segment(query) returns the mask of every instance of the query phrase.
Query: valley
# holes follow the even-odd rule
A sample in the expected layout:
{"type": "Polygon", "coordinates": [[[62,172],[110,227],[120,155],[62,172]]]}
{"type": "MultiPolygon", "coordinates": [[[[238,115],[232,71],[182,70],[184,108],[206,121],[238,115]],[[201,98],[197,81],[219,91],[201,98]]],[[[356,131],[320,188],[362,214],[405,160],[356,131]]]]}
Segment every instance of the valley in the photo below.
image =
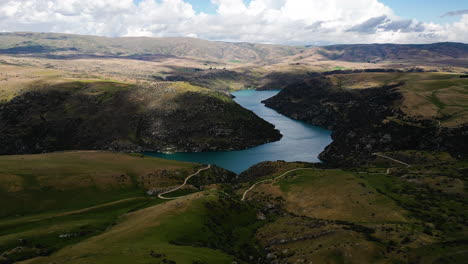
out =
{"type": "Polygon", "coordinates": [[[258,263],[463,263],[468,257],[467,227],[468,107],[468,45],[461,43],[300,46],[220,42],[189,38],[113,38],[64,34],[19,32],[0,34],[0,224],[0,264],[23,263],[136,263],[147,264],[258,263]]]}

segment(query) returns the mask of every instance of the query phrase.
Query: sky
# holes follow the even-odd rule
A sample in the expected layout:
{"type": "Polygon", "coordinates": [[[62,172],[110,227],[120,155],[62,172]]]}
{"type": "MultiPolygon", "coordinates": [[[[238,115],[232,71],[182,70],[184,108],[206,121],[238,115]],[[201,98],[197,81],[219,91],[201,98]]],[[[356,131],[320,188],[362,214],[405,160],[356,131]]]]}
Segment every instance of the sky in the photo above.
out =
{"type": "Polygon", "coordinates": [[[143,36],[154,37],[194,37],[212,40],[241,42],[312,45],[351,43],[429,43],[449,41],[468,43],[468,0],[273,0],[80,0],[0,0],[0,32],[30,31],[37,32],[50,32],[121,37],[143,36]]]}

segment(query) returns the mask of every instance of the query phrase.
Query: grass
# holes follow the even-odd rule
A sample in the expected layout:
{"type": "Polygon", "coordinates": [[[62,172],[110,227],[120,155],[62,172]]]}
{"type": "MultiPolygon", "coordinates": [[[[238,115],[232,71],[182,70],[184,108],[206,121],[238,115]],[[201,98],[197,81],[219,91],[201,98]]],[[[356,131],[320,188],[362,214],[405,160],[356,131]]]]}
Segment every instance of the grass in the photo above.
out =
{"type": "Polygon", "coordinates": [[[56,261],[65,261],[69,263],[195,263],[230,263],[235,260],[239,263],[245,263],[230,254],[236,254],[242,259],[247,254],[254,254],[257,250],[249,251],[254,232],[257,227],[255,213],[245,205],[215,193],[199,193],[175,201],[171,201],[129,213],[120,218],[117,224],[103,233],[62,249],[48,257],[33,259],[24,263],[50,263],[56,261]]]}
{"type": "MultiPolygon", "coordinates": [[[[415,151],[382,153],[411,164],[411,167],[399,166],[378,157],[366,167],[344,170],[338,169],[294,171],[273,183],[259,184],[251,193],[250,202],[239,202],[230,187],[226,189],[229,194],[215,190],[192,193],[182,189],[179,194],[188,195],[176,200],[164,201],[146,196],[141,192],[132,196],[125,184],[118,189],[129,198],[105,202],[101,197],[90,206],[63,210],[65,203],[22,216],[12,215],[0,219],[0,248],[4,253],[0,260],[26,260],[22,263],[138,263],[251,263],[251,257],[256,260],[266,255],[262,248],[267,247],[279,257],[293,263],[304,260],[321,263],[404,263],[408,260],[418,263],[462,263],[466,256],[466,207],[464,200],[466,177],[461,169],[468,167],[468,161],[456,160],[446,153],[415,151]],[[266,217],[260,219],[259,210],[266,217]],[[384,174],[390,165],[390,174],[384,174]]],[[[78,174],[99,174],[101,179],[107,170],[132,170],[133,177],[145,173],[147,166],[169,169],[171,163],[178,165],[170,170],[176,172],[182,168],[186,171],[194,172],[193,164],[168,161],[144,157],[137,154],[132,155],[100,152],[67,152],[36,155],[0,157],[0,168],[11,170],[1,176],[3,192],[18,192],[47,183],[68,190],[68,183],[63,178],[72,179],[78,174]],[[9,161],[31,163],[38,168],[37,176],[18,179],[17,175],[29,169],[23,165],[5,166],[9,161]],[[49,178],[58,171],[67,176],[49,178]],[[73,166],[73,173],[66,169],[73,166]]],[[[279,162],[272,170],[261,178],[270,178],[296,167],[314,167],[310,164],[279,162]]],[[[105,198],[115,189],[111,181],[96,181],[91,190],[105,198]]],[[[180,183],[187,174],[180,173],[167,176],[171,181],[180,183]]],[[[76,191],[72,190],[73,197],[81,197],[85,184],[76,191]]],[[[55,194],[53,189],[44,189],[43,197],[55,194]]],[[[82,182],[73,180],[74,185],[82,182]]]]}
{"type": "Polygon", "coordinates": [[[426,230],[431,233],[443,234],[445,239],[460,239],[464,237],[468,234],[468,230],[463,220],[468,217],[466,210],[466,204],[463,197],[466,189],[466,176],[463,171],[459,169],[468,166],[467,161],[458,161],[449,156],[447,153],[436,153],[417,151],[404,151],[406,152],[387,153],[394,157],[411,163],[413,167],[407,168],[399,168],[395,169],[394,173],[397,177],[393,176],[379,175],[363,175],[364,179],[380,193],[392,199],[401,207],[408,211],[411,217],[432,223],[430,227],[426,227],[426,230]]]}
{"type": "Polygon", "coordinates": [[[144,195],[145,190],[156,187],[172,186],[182,182],[184,177],[193,170],[194,164],[147,157],[143,158],[125,154],[93,151],[79,151],[77,152],[65,152],[34,155],[0,156],[0,192],[2,211],[0,217],[12,215],[22,215],[54,210],[67,210],[78,209],[122,199],[144,195]],[[168,171],[171,176],[166,178],[148,177],[149,173],[157,173],[164,170],[168,171]],[[95,193],[101,193],[97,197],[95,193]]]}
{"type": "MultiPolygon", "coordinates": [[[[34,218],[28,217],[16,218],[0,221],[0,252],[7,252],[17,247],[23,247],[31,249],[31,253],[34,253],[38,255],[49,254],[63,247],[77,243],[83,240],[101,233],[116,222],[119,216],[134,210],[157,203],[161,203],[161,200],[152,200],[148,198],[138,197],[139,198],[127,199],[86,209],[56,214],[48,214],[35,216],[34,218]]],[[[9,256],[9,260],[20,260],[23,256],[13,254],[9,256]]]]}
{"type": "Polygon", "coordinates": [[[383,246],[373,241],[369,241],[366,234],[362,232],[349,229],[350,225],[344,224],[339,224],[331,221],[293,216],[283,216],[259,229],[257,235],[262,245],[268,246],[276,252],[290,263],[295,263],[305,259],[307,263],[382,263],[384,252],[383,246]]]}
{"type": "Polygon", "coordinates": [[[396,151],[382,154],[411,164],[411,167],[401,166],[378,157],[365,167],[357,168],[292,172],[274,184],[268,183],[258,185],[251,194],[250,201],[260,207],[273,204],[291,214],[280,214],[257,232],[257,237],[262,245],[267,246],[284,260],[292,263],[304,260],[320,263],[408,263],[464,263],[468,253],[466,250],[468,233],[465,195],[467,183],[466,172],[468,161],[454,159],[448,153],[417,151],[396,151]],[[390,166],[390,174],[385,173],[390,166]]]}
{"type": "Polygon", "coordinates": [[[164,197],[170,198],[175,197],[179,197],[195,193],[199,191],[200,190],[188,188],[183,188],[181,189],[180,189],[170,193],[164,195],[164,197]]]}
{"type": "Polygon", "coordinates": [[[356,174],[340,170],[326,170],[322,171],[299,171],[291,173],[277,183],[286,202],[286,209],[297,214],[317,218],[335,220],[340,220],[358,222],[372,222],[374,223],[392,221],[397,222],[406,222],[404,211],[397,207],[395,203],[390,199],[380,194],[356,174]],[[337,185],[337,181],[344,184],[337,185]]]}
{"type": "Polygon", "coordinates": [[[355,89],[375,87],[393,84],[400,82],[406,83],[399,88],[403,95],[403,99],[398,106],[402,111],[408,115],[417,119],[423,118],[436,120],[440,121],[442,126],[453,127],[468,123],[468,113],[465,111],[468,106],[468,80],[460,78],[459,74],[439,73],[356,73],[358,74],[337,75],[333,76],[332,80],[343,87],[355,89]]]}
{"type": "Polygon", "coordinates": [[[445,105],[437,96],[437,93],[435,92],[433,92],[430,97],[429,99],[432,104],[436,106],[441,110],[442,110],[446,107],[446,103],[445,105]]]}
{"type": "Polygon", "coordinates": [[[45,69],[34,67],[23,67],[16,65],[0,65],[0,102],[6,102],[22,93],[33,90],[53,89],[64,90],[79,91],[85,94],[92,95],[98,95],[109,96],[118,91],[129,89],[135,85],[118,81],[94,78],[93,79],[85,78],[76,78],[72,73],[51,69],[45,69]]]}
{"type": "Polygon", "coordinates": [[[350,69],[346,67],[342,67],[338,66],[333,68],[332,67],[331,71],[341,70],[345,70],[350,69]]]}
{"type": "Polygon", "coordinates": [[[185,197],[167,202],[145,194],[147,187],[178,186],[186,176],[197,168],[194,164],[147,157],[137,154],[127,154],[91,151],[77,151],[32,155],[0,156],[0,188],[2,212],[0,219],[0,263],[10,263],[24,260],[24,263],[49,263],[57,261],[71,263],[168,263],[231,263],[235,260],[239,263],[247,263],[250,256],[262,256],[262,252],[255,242],[254,233],[264,223],[257,220],[254,208],[214,191],[207,191],[190,194],[191,190],[182,190],[176,195],[185,197]],[[164,170],[163,177],[151,177],[147,175],[164,170]]]}

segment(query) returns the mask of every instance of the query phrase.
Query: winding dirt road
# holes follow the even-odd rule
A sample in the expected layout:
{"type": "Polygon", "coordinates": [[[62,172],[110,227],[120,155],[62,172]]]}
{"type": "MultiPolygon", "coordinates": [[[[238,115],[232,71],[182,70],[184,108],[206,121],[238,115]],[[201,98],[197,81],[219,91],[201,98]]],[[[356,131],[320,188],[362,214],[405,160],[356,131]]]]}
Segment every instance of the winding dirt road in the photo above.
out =
{"type": "Polygon", "coordinates": [[[158,194],[158,198],[166,200],[170,200],[179,198],[181,197],[164,197],[164,195],[178,190],[183,187],[187,184],[188,180],[194,176],[198,175],[201,171],[207,170],[211,168],[211,165],[209,165],[205,168],[199,169],[196,173],[192,174],[185,178],[184,183],[176,188],[173,189],[162,193],[158,194]]]}
{"type": "Polygon", "coordinates": [[[248,189],[244,192],[242,197],[241,201],[244,201],[248,192],[252,190],[255,186],[261,183],[263,183],[269,181],[273,181],[280,178],[285,176],[287,174],[294,171],[303,170],[319,170],[321,169],[309,168],[295,168],[297,169],[293,169],[286,172],[281,175],[274,178],[266,179],[258,182],[254,184],[248,189]]]}
{"type": "MultiPolygon", "coordinates": [[[[248,189],[244,192],[241,201],[244,201],[248,192],[250,192],[257,185],[264,182],[273,181],[282,177],[291,172],[301,170],[320,170],[322,169],[308,168],[296,168],[298,169],[293,169],[288,171],[277,177],[263,180],[258,182],[254,184],[248,189]]],[[[388,159],[393,161],[404,165],[408,167],[411,167],[411,165],[406,163],[378,153],[373,153],[373,155],[388,159]]],[[[387,168],[386,172],[384,173],[377,173],[361,172],[357,172],[360,173],[379,174],[390,174],[390,172],[391,168],[387,168]]]]}
{"type": "Polygon", "coordinates": [[[383,158],[388,159],[393,161],[404,165],[408,167],[410,167],[412,166],[406,163],[392,158],[381,154],[375,153],[373,153],[373,155],[378,156],[383,158]]]}

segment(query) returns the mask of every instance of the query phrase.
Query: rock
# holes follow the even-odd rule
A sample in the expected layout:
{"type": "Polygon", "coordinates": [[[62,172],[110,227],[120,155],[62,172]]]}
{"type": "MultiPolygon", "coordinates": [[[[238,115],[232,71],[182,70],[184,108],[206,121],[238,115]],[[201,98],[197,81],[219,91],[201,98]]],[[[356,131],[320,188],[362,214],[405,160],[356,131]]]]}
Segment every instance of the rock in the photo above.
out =
{"type": "Polygon", "coordinates": [[[265,214],[261,213],[263,212],[258,212],[257,215],[257,219],[261,221],[266,220],[266,218],[265,214]]]}

